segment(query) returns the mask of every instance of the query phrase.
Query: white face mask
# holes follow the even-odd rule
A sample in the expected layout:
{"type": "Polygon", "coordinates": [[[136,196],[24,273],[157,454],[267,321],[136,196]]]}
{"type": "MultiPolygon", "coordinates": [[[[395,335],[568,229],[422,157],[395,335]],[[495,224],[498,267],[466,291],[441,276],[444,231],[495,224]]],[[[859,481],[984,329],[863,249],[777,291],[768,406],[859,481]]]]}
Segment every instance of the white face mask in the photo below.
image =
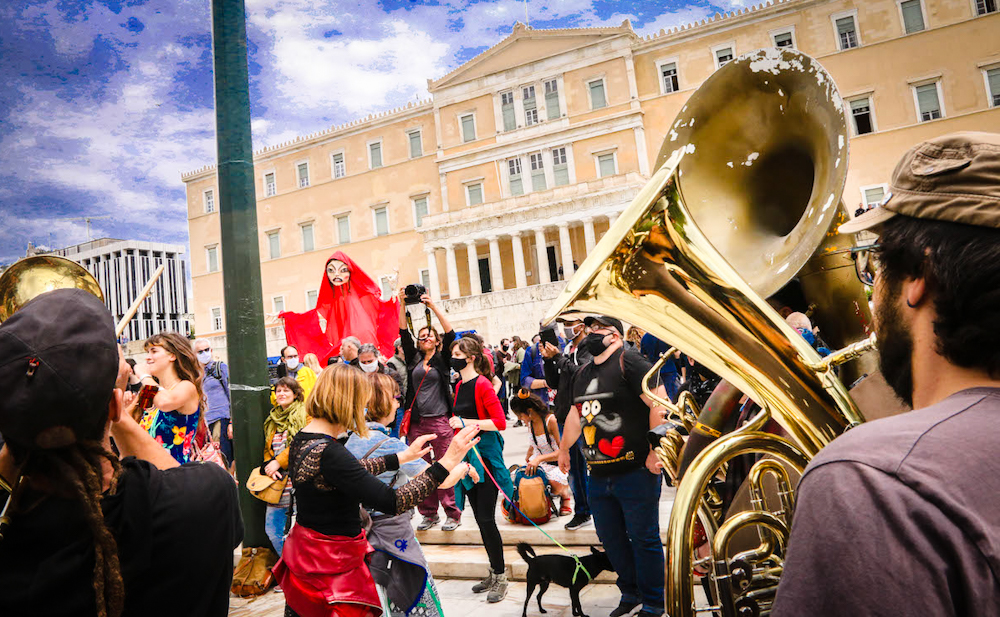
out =
{"type": "Polygon", "coordinates": [[[211,360],[211,352],[207,350],[203,351],[197,353],[197,357],[200,363],[204,365],[204,364],[208,364],[211,360]]]}
{"type": "Polygon", "coordinates": [[[373,361],[369,363],[359,363],[361,369],[366,373],[371,373],[375,372],[378,368],[378,361],[373,361]]]}
{"type": "Polygon", "coordinates": [[[299,362],[297,358],[287,358],[286,361],[286,365],[289,370],[295,370],[299,366],[299,362]]]}

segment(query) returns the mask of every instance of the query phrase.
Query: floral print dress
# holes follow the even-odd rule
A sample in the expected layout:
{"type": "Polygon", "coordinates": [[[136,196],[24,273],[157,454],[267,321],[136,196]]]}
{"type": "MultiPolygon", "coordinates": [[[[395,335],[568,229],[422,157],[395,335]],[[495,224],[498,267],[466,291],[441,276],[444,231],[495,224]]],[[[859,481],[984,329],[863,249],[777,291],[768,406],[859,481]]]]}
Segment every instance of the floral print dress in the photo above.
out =
{"type": "Polygon", "coordinates": [[[140,426],[165,448],[178,463],[183,464],[190,462],[194,451],[192,443],[196,432],[201,410],[200,406],[195,413],[188,415],[183,414],[178,411],[161,411],[155,408],[146,411],[140,422],[140,426]]]}

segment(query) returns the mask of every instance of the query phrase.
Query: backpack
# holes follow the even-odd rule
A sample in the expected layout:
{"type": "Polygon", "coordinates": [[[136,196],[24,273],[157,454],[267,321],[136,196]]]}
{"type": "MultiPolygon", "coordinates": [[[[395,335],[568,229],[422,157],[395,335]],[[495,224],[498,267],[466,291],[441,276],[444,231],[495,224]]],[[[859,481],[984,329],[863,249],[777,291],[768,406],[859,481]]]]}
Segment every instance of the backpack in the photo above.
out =
{"type": "Polygon", "coordinates": [[[514,489],[512,499],[517,508],[512,507],[511,502],[504,498],[501,509],[506,519],[510,522],[524,525],[537,524],[543,524],[549,521],[555,512],[555,503],[553,498],[551,485],[541,469],[536,469],[535,473],[529,473],[525,466],[513,466],[511,470],[514,489]]]}

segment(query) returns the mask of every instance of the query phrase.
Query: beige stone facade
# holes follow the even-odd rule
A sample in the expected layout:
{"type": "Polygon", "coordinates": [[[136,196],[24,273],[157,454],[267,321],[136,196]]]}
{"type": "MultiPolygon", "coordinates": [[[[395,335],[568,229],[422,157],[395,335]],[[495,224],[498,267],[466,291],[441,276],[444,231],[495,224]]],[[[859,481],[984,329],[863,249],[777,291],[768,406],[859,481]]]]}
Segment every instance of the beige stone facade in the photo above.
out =
{"type": "MultiPolygon", "coordinates": [[[[762,47],[791,45],[818,59],[835,78],[849,114],[851,161],[843,199],[850,209],[880,200],[896,160],[908,147],[925,138],[960,130],[1000,131],[1000,17],[993,4],[970,0],[784,0],[643,38],[627,22],[616,28],[535,30],[517,24],[511,35],[443,77],[428,82],[431,99],[261,150],[255,156],[264,313],[311,309],[328,255],[342,248],[375,278],[391,277],[397,268],[401,284],[423,281],[452,316],[458,329],[474,328],[492,341],[511,334],[530,335],[562,284],[645,182],[671,121],[704,79],[729,59],[762,47]]],[[[187,187],[196,331],[224,350],[223,281],[213,166],[183,175],[187,187]]],[[[276,354],[284,338],[273,318],[268,327],[268,353],[276,354]]]]}

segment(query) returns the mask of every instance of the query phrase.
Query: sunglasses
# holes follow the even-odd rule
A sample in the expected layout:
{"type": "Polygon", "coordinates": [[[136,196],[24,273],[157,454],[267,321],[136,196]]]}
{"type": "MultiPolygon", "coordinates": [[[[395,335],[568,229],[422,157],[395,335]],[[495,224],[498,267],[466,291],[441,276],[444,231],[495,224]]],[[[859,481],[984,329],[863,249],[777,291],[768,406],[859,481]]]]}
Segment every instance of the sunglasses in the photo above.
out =
{"type": "Polygon", "coordinates": [[[868,286],[874,286],[875,279],[880,268],[880,262],[879,255],[881,251],[881,246],[877,243],[868,246],[852,249],[851,256],[854,261],[856,273],[859,280],[864,284],[868,286]]]}

